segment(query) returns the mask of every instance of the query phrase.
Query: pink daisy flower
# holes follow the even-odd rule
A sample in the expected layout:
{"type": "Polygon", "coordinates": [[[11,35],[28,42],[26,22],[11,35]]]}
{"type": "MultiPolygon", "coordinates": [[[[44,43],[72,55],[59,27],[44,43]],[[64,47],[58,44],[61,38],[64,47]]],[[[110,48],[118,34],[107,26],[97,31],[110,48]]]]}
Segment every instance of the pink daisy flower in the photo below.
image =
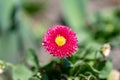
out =
{"type": "Polygon", "coordinates": [[[48,30],[45,35],[43,39],[43,45],[48,52],[54,56],[61,58],[67,57],[72,55],[77,49],[78,45],[78,41],[76,35],[76,33],[72,31],[69,27],[60,25],[55,25],[57,26],[54,26],[48,29],[48,30]]]}

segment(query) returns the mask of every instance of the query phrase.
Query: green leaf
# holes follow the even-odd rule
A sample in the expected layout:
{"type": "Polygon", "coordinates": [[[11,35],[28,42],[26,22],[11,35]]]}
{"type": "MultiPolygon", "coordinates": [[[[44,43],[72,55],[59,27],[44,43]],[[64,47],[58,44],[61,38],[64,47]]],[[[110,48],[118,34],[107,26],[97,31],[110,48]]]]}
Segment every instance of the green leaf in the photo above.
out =
{"type": "Polygon", "coordinates": [[[103,58],[102,54],[100,53],[100,48],[101,46],[99,44],[94,43],[92,44],[92,41],[91,44],[88,45],[87,48],[85,49],[85,53],[84,53],[85,55],[83,56],[84,60],[87,60],[90,61],[90,60],[97,60],[97,59],[103,58]],[[92,44],[92,45],[91,44],[92,44]]]}
{"type": "Polygon", "coordinates": [[[28,80],[42,80],[36,77],[33,77],[28,80]]]}
{"type": "MultiPolygon", "coordinates": [[[[23,21],[22,18],[19,19],[22,20],[22,21],[20,22],[19,34],[20,34],[20,37],[22,41],[23,47],[26,52],[28,49],[30,49],[30,48],[35,49],[36,48],[35,38],[34,35],[33,35],[31,27],[30,27],[31,25],[30,25],[30,22],[28,21],[28,19],[24,18],[23,21]]],[[[23,16],[23,15],[22,15],[23,16]]],[[[21,17],[21,16],[20,17],[21,17]]]]}
{"type": "Polygon", "coordinates": [[[39,70],[40,66],[39,65],[39,61],[37,56],[35,52],[35,50],[31,49],[30,48],[26,56],[26,61],[28,65],[35,68],[35,71],[39,70]]]}
{"type": "Polygon", "coordinates": [[[77,36],[79,43],[84,44],[86,43],[87,44],[91,39],[89,31],[85,30],[85,23],[86,11],[87,1],[89,0],[61,0],[61,4],[63,12],[64,20],[66,21],[67,25],[69,25],[77,34],[77,36]]]}
{"type": "Polygon", "coordinates": [[[91,74],[87,75],[79,74],[80,79],[78,80],[97,80],[97,78],[93,75],[91,74]]]}
{"type": "Polygon", "coordinates": [[[49,79],[46,73],[42,73],[41,76],[42,76],[42,80],[49,80],[49,79]]]}
{"type": "Polygon", "coordinates": [[[6,60],[4,61],[15,63],[19,62],[20,59],[19,58],[18,52],[19,52],[18,47],[18,43],[17,39],[18,41],[17,37],[18,38],[16,33],[13,32],[13,33],[1,36],[0,39],[0,59],[2,60],[6,60]]]}
{"type": "Polygon", "coordinates": [[[16,66],[13,68],[13,80],[29,80],[29,78],[33,75],[31,71],[23,64],[20,64],[16,66]]]}
{"type": "Polygon", "coordinates": [[[79,74],[80,79],[82,80],[86,80],[87,78],[88,77],[82,74],[79,74]]]}
{"type": "Polygon", "coordinates": [[[65,16],[65,19],[69,26],[71,26],[75,31],[79,31],[80,28],[83,28],[84,24],[85,15],[85,11],[87,2],[87,0],[61,0],[61,2],[64,18],[65,16]]]}
{"type": "Polygon", "coordinates": [[[112,69],[112,64],[110,60],[107,60],[105,64],[105,65],[100,72],[99,77],[103,79],[109,78],[108,77],[112,69]]]}
{"type": "Polygon", "coordinates": [[[32,15],[38,12],[43,13],[45,9],[45,5],[46,6],[44,2],[39,1],[35,2],[31,0],[21,0],[22,2],[23,9],[29,14],[32,15]]]}
{"type": "Polygon", "coordinates": [[[7,31],[10,27],[10,23],[11,19],[10,19],[13,7],[13,0],[8,0],[10,1],[6,0],[0,0],[0,28],[2,32],[3,33],[7,32],[7,31]]]}
{"type": "Polygon", "coordinates": [[[79,74],[85,74],[87,72],[91,72],[92,74],[93,75],[98,76],[99,73],[100,72],[88,64],[82,63],[83,64],[78,63],[76,64],[70,69],[72,69],[71,72],[75,75],[73,76],[77,76],[79,74]]]}

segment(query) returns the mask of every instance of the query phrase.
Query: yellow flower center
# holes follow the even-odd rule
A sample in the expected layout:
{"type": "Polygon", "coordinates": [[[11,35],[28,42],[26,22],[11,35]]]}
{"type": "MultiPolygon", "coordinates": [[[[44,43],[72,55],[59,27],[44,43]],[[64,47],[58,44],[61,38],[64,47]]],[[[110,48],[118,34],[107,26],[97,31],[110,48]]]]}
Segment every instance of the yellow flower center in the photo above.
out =
{"type": "Polygon", "coordinates": [[[57,36],[55,40],[55,42],[58,46],[62,46],[66,43],[66,39],[62,36],[57,36]]]}

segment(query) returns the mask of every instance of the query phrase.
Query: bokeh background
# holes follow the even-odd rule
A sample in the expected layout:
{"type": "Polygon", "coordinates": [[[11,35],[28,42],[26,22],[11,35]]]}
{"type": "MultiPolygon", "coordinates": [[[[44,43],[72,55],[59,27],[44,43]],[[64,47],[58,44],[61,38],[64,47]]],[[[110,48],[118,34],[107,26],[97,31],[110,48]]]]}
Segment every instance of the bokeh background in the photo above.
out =
{"type": "Polygon", "coordinates": [[[16,64],[20,62],[25,56],[27,51],[31,48],[36,50],[37,52],[38,57],[39,55],[40,64],[44,65],[48,63],[48,62],[52,60],[52,56],[46,53],[46,52],[42,46],[42,38],[48,28],[54,25],[67,25],[73,29],[77,34],[77,36],[79,40],[79,44],[82,45],[91,45],[95,47],[96,48],[101,45],[105,43],[110,43],[112,47],[111,56],[114,69],[120,70],[120,63],[119,65],[120,59],[120,0],[0,0],[0,60],[2,60],[16,64]]]}

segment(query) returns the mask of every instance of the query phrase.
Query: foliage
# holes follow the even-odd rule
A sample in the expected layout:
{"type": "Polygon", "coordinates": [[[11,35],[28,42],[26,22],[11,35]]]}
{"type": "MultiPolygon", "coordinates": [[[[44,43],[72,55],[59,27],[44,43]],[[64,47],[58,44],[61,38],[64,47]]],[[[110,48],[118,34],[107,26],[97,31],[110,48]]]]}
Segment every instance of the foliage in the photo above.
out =
{"type": "MultiPolygon", "coordinates": [[[[72,56],[67,58],[61,59],[56,59],[56,58],[47,65],[45,66],[41,66],[38,61],[38,58],[34,50],[32,49],[29,50],[26,56],[26,59],[25,59],[19,64],[15,66],[13,65],[5,65],[11,67],[13,76],[13,80],[46,80],[62,80],[60,79],[67,80],[74,80],[78,79],[85,80],[100,80],[104,79],[107,80],[108,77],[112,69],[112,66],[110,56],[107,60],[102,54],[101,49],[94,51],[94,48],[83,48],[86,50],[83,50],[81,46],[78,48],[82,50],[80,50],[72,56]],[[91,54],[95,54],[95,56],[94,56],[91,54]],[[89,55],[90,53],[91,55],[89,55]]],[[[9,63],[5,63],[4,61],[4,65],[9,63]]]]}
{"type": "Polygon", "coordinates": [[[118,8],[117,10],[116,9],[112,10],[109,10],[109,12],[108,10],[109,14],[105,14],[108,12],[104,11],[100,13],[101,12],[97,13],[96,13],[95,17],[95,21],[91,21],[90,24],[90,25],[87,26],[91,28],[91,32],[94,40],[95,39],[97,42],[102,43],[108,42],[112,45],[115,46],[119,46],[120,45],[119,41],[120,33],[120,26],[119,19],[120,11],[118,8]],[[96,34],[98,35],[95,35],[96,34]]]}

